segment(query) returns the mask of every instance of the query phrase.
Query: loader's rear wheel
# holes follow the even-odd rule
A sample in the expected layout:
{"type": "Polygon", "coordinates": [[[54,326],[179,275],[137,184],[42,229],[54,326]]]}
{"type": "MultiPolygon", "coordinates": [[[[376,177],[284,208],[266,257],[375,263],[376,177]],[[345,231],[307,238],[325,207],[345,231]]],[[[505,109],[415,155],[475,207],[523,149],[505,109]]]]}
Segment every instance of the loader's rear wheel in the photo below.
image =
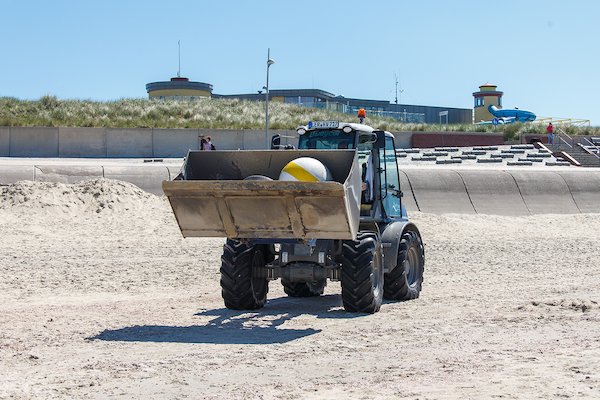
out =
{"type": "Polygon", "coordinates": [[[343,304],[346,311],[353,312],[375,313],[379,310],[382,302],[384,278],[381,244],[377,234],[369,232],[359,232],[357,240],[343,242],[342,249],[342,273],[341,280],[343,304]]]}
{"type": "Polygon", "coordinates": [[[282,283],[285,292],[288,296],[293,297],[314,297],[319,296],[323,294],[326,283],[325,279],[314,282],[292,282],[282,279],[282,283]]]}
{"type": "Polygon", "coordinates": [[[424,268],[424,250],[422,242],[418,234],[413,231],[408,231],[403,234],[399,247],[397,262],[397,266],[389,273],[385,275],[384,284],[384,298],[389,300],[404,301],[418,298],[422,287],[424,268]]]}
{"type": "Polygon", "coordinates": [[[264,277],[255,276],[254,267],[264,267],[266,262],[270,257],[269,246],[261,245],[250,246],[246,244],[229,238],[224,246],[224,251],[222,257],[221,274],[221,278],[220,282],[222,290],[222,295],[226,307],[231,309],[242,310],[249,310],[262,308],[266,301],[268,289],[268,279],[264,277]]]}

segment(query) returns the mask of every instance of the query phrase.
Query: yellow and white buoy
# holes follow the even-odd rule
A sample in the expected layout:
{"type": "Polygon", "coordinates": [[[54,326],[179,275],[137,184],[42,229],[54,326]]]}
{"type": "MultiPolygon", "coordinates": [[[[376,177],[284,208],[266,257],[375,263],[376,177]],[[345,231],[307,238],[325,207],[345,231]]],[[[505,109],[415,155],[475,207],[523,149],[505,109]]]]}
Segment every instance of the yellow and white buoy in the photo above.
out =
{"type": "Polygon", "coordinates": [[[309,157],[301,157],[288,162],[280,173],[279,180],[284,181],[299,181],[310,182],[329,181],[333,179],[330,171],[323,163],[316,159],[309,157]]]}

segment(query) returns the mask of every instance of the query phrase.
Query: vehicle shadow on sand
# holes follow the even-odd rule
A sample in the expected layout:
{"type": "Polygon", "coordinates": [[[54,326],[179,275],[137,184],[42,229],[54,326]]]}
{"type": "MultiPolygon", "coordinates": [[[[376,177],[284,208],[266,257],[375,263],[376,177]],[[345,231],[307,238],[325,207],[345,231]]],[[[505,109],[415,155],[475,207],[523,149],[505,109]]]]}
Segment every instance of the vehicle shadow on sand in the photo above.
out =
{"type": "Polygon", "coordinates": [[[321,329],[307,328],[303,329],[283,328],[284,323],[302,315],[313,315],[317,318],[330,318],[349,319],[367,316],[367,314],[346,313],[341,306],[341,297],[336,294],[310,298],[293,298],[285,297],[269,300],[263,309],[247,311],[238,311],[225,308],[212,309],[199,312],[195,315],[201,317],[215,317],[204,324],[185,326],[172,326],[150,325],[134,326],[111,330],[105,330],[94,336],[87,339],[91,340],[137,342],[182,343],[227,344],[270,344],[285,343],[321,332],[321,329]]]}

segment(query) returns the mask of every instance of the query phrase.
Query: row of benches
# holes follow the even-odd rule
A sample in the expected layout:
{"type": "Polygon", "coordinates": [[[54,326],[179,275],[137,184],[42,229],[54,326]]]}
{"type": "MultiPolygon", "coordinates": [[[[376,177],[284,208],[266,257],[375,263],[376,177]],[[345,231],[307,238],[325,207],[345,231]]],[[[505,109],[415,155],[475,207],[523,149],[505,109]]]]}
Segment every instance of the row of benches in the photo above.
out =
{"type": "Polygon", "coordinates": [[[571,165],[567,161],[557,160],[550,153],[545,150],[537,150],[532,144],[520,144],[522,145],[502,146],[478,146],[470,148],[448,147],[439,147],[432,149],[420,149],[416,148],[406,149],[397,149],[396,154],[398,158],[418,162],[434,162],[437,164],[459,164],[464,162],[485,163],[506,163],[506,165],[525,166],[530,165],[567,166],[571,165]]]}

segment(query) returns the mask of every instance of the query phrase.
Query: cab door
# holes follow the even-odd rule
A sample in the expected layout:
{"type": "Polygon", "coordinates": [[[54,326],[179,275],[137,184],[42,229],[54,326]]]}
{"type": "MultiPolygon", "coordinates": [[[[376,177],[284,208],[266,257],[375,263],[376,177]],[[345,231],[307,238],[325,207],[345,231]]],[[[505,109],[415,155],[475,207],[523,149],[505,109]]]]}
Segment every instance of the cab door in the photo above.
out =
{"type": "Polygon", "coordinates": [[[384,146],[379,147],[380,177],[380,194],[384,210],[387,217],[394,218],[402,217],[404,213],[401,202],[401,198],[402,194],[400,190],[399,174],[393,137],[385,135],[385,139],[384,146]]]}

